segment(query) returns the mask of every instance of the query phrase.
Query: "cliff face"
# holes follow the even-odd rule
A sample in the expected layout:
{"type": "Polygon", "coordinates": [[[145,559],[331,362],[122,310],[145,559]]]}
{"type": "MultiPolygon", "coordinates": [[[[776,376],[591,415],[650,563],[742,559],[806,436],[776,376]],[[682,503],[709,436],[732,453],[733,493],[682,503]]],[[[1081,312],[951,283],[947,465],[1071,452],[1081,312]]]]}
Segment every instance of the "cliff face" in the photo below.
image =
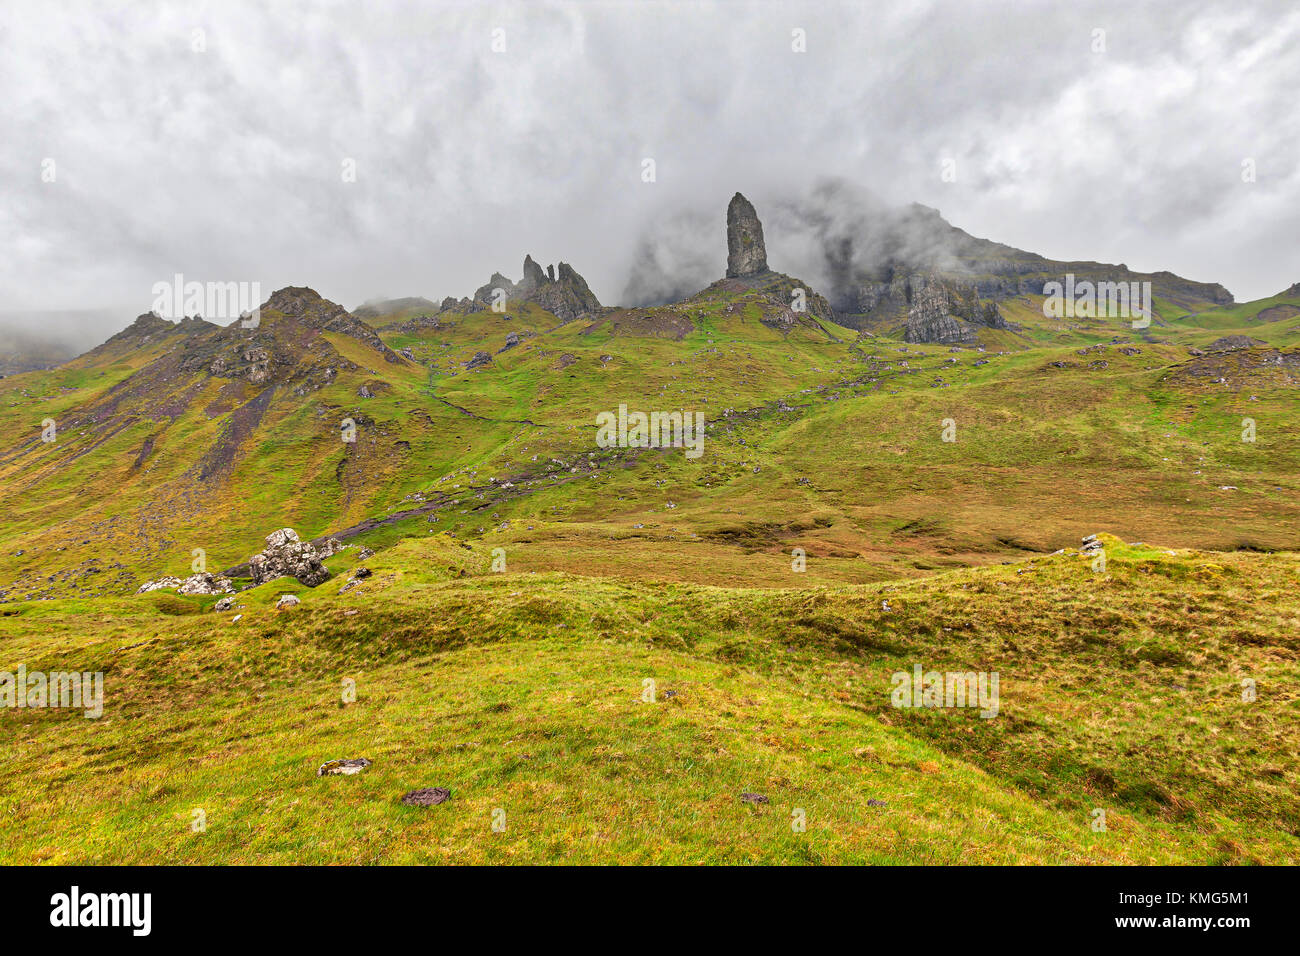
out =
{"type": "Polygon", "coordinates": [[[601,306],[596,296],[590,290],[585,280],[568,263],[559,262],[554,280],[548,274],[541,276],[537,285],[523,296],[526,300],[534,302],[562,319],[569,320],[597,311],[601,306]]]}
{"type": "Polygon", "coordinates": [[[971,344],[977,341],[977,327],[1007,329],[1007,324],[994,302],[980,302],[976,288],[929,276],[910,286],[912,298],[908,312],[905,340],[910,343],[971,344]]]}

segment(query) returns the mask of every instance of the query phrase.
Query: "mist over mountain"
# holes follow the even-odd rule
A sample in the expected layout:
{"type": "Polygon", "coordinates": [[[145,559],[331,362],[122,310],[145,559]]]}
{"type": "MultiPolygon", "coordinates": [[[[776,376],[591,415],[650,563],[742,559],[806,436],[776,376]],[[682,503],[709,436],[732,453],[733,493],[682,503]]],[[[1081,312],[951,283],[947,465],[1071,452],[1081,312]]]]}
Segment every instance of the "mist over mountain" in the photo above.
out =
{"type": "Polygon", "coordinates": [[[129,323],[130,307],[72,310],[0,312],[0,375],[51,367],[83,353],[99,344],[110,334],[129,323]]]}

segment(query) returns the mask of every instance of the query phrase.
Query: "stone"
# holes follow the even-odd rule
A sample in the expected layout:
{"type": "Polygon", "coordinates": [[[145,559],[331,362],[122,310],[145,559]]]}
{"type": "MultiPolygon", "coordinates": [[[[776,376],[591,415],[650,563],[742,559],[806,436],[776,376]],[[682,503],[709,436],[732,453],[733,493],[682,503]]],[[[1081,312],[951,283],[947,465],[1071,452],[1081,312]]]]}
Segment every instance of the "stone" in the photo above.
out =
{"type": "Polygon", "coordinates": [[[409,806],[430,806],[442,804],[450,798],[451,792],[448,788],[434,787],[432,788],[422,788],[410,791],[401,798],[402,803],[409,806]]]}
{"type": "Polygon", "coordinates": [[[363,579],[371,576],[372,572],[369,568],[363,566],[357,568],[354,573],[354,578],[359,579],[363,579]]]}
{"type": "Polygon", "coordinates": [[[346,758],[330,760],[320,766],[317,771],[317,777],[329,775],[353,775],[361,772],[373,764],[368,758],[346,758]]]}
{"type": "Polygon", "coordinates": [[[375,552],[368,547],[363,546],[358,553],[358,557],[363,560],[372,556],[375,552]]]}
{"type": "Polygon", "coordinates": [[[279,599],[276,605],[276,610],[295,607],[301,604],[300,599],[291,594],[283,594],[279,599]]]}
{"type": "Polygon", "coordinates": [[[769,803],[769,799],[766,795],[750,792],[741,793],[741,800],[754,805],[765,804],[769,803]]]}
{"type": "Polygon", "coordinates": [[[181,582],[177,589],[178,593],[188,595],[223,594],[232,593],[234,589],[231,581],[227,578],[215,576],[209,573],[197,573],[181,582]]]}
{"type": "Polygon", "coordinates": [[[759,274],[768,270],[762,227],[752,204],[738,191],[730,201],[727,212],[727,229],[728,263],[726,276],[730,278],[745,277],[759,274]]]}
{"type": "Polygon", "coordinates": [[[283,576],[291,576],[306,586],[315,587],[329,578],[329,573],[322,564],[321,554],[309,543],[302,542],[294,529],[285,528],[272,532],[266,539],[266,548],[249,559],[250,574],[256,586],[283,576]]]}
{"type": "Polygon", "coordinates": [[[180,578],[172,576],[165,576],[161,578],[144,582],[138,589],[136,593],[138,594],[150,592],[155,590],[176,588],[180,586],[182,582],[180,578]]]}
{"type": "Polygon", "coordinates": [[[464,363],[465,370],[472,370],[482,368],[492,363],[492,358],[490,354],[484,351],[478,351],[468,362],[464,363]]]}
{"type": "Polygon", "coordinates": [[[218,612],[223,612],[231,610],[234,608],[235,599],[230,596],[226,596],[219,599],[214,605],[214,610],[218,612]]]}

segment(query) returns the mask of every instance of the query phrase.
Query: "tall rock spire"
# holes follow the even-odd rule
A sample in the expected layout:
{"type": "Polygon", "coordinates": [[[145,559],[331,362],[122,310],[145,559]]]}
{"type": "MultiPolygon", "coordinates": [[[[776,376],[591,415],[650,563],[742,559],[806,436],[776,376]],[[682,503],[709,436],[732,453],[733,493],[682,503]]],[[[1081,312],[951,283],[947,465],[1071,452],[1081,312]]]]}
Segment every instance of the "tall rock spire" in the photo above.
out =
{"type": "Polygon", "coordinates": [[[768,270],[762,227],[753,205],[738,191],[729,203],[727,214],[728,267],[726,274],[729,278],[752,276],[768,270]]]}

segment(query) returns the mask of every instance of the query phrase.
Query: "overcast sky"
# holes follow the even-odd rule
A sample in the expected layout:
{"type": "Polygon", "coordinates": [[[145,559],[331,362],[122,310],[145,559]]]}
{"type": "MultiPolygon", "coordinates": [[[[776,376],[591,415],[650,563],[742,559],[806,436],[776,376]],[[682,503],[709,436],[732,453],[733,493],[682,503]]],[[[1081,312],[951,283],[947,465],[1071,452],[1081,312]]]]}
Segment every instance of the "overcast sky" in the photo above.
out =
{"type": "MultiPolygon", "coordinates": [[[[572,263],[607,305],[623,298],[642,234],[675,217],[704,215],[705,276],[725,272],[725,203],[740,189],[763,210],[808,193],[819,178],[839,178],[890,202],[923,201],[969,232],[1059,259],[1094,259],[1223,283],[1241,300],[1272,294],[1300,279],[1300,11],[1293,2],[1037,3],[914,2],[853,4],[487,3],[85,3],[0,1],[0,311],[122,306],[125,320],[150,307],[153,284],[181,272],[187,280],[260,282],[265,295],[284,285],[308,285],[349,307],[374,297],[469,295],[496,269],[518,279],[523,256],[572,263]],[[796,28],[806,32],[806,53],[791,50],[796,28]],[[646,158],[655,160],[655,182],[641,181],[646,158]],[[955,160],[955,182],[942,179],[944,159],[955,160]],[[1246,160],[1254,162],[1255,182],[1242,181],[1246,160]],[[344,181],[346,160],[355,161],[355,182],[344,181]]],[[[801,274],[769,225],[769,259],[774,269],[801,274]]]]}

